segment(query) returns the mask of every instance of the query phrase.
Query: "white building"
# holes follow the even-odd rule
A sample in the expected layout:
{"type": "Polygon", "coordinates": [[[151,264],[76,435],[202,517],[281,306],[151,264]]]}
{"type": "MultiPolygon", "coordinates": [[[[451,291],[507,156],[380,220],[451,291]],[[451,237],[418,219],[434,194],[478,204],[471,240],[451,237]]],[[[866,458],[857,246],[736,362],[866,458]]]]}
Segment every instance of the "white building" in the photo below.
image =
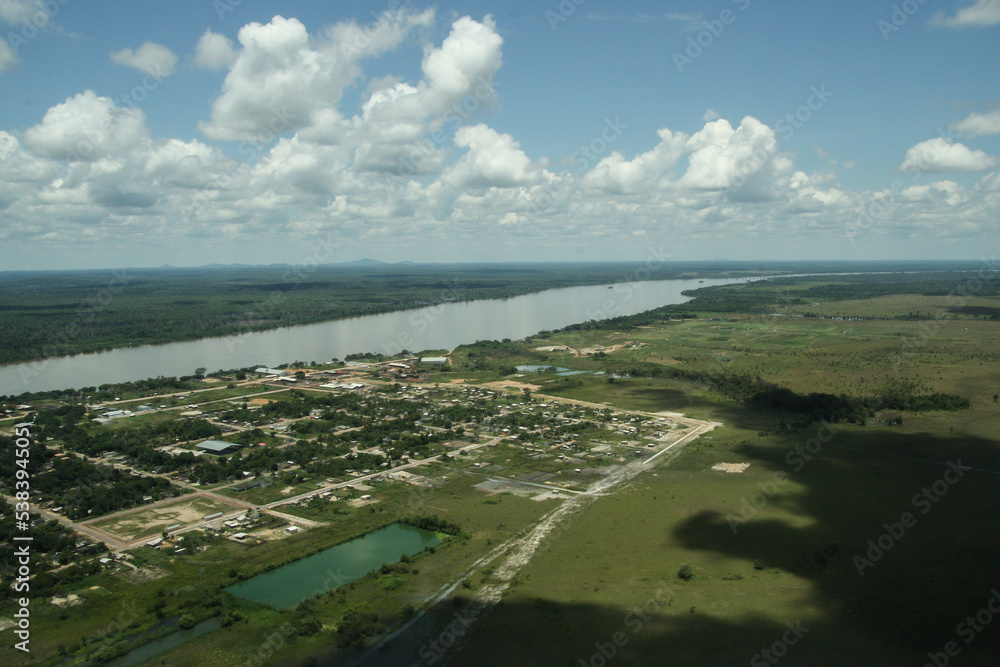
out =
{"type": "Polygon", "coordinates": [[[288,374],[287,370],[279,369],[275,369],[264,367],[260,367],[255,369],[255,373],[278,377],[283,376],[288,374]]]}

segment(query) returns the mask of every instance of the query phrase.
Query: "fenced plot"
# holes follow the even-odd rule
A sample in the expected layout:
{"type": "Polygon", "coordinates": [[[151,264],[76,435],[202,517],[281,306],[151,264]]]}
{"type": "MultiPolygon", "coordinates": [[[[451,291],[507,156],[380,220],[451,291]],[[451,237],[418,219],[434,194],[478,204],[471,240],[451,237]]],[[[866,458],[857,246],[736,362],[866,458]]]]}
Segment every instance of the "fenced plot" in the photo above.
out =
{"type": "Polygon", "coordinates": [[[146,509],[96,522],[92,526],[124,541],[130,542],[146,537],[158,536],[166,528],[179,524],[183,526],[200,521],[206,516],[220,512],[227,513],[242,509],[238,505],[200,496],[181,499],[175,502],[146,509]]]}

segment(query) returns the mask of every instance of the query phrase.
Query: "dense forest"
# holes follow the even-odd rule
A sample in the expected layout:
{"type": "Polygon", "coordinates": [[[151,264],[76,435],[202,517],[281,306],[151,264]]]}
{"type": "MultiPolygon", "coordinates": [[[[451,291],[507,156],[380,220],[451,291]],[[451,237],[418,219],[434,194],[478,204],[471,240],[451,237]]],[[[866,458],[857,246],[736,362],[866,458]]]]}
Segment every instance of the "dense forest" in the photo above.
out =
{"type": "MultiPolygon", "coordinates": [[[[159,499],[179,494],[180,490],[162,478],[131,475],[118,469],[93,463],[74,456],[59,457],[36,440],[32,445],[28,464],[32,482],[32,498],[39,504],[48,502],[64,508],[63,513],[73,520],[83,520],[142,504],[145,497],[159,499]]],[[[16,464],[12,441],[8,438],[0,438],[0,478],[8,483],[0,485],[6,494],[10,492],[16,464]]]]}
{"type": "MultiPolygon", "coordinates": [[[[562,330],[569,331],[585,329],[626,330],[649,325],[673,318],[696,318],[701,314],[729,313],[764,314],[780,312],[786,307],[821,302],[831,302],[909,294],[949,297],[956,303],[947,309],[950,315],[996,319],[1000,316],[1000,308],[960,305],[966,296],[991,297],[1000,296],[1000,271],[994,268],[985,269],[979,267],[975,269],[905,273],[867,274],[861,279],[856,275],[823,275],[823,284],[803,287],[802,277],[776,277],[771,279],[700,288],[683,293],[693,298],[685,303],[673,304],[631,315],[584,322],[567,326],[562,330]]],[[[942,315],[929,313],[904,315],[900,319],[935,319],[942,315]]]]}
{"type": "Polygon", "coordinates": [[[647,362],[612,362],[606,365],[615,376],[636,377],[669,377],[679,379],[716,392],[741,402],[751,408],[795,417],[797,421],[809,423],[822,420],[834,422],[843,421],[862,423],[881,411],[911,411],[916,412],[938,410],[952,411],[968,409],[971,401],[959,395],[923,391],[917,382],[905,380],[892,380],[868,396],[837,395],[817,392],[802,394],[763,379],[756,374],[736,372],[704,372],[665,366],[647,362]]]}

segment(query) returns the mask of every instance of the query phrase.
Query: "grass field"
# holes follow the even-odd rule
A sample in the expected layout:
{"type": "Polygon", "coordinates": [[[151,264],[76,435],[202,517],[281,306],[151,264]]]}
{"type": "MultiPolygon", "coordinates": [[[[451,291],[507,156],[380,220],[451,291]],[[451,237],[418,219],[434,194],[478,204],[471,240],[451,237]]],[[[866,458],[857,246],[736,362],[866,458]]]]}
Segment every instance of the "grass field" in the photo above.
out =
{"type": "MultiPolygon", "coordinates": [[[[859,664],[921,664],[921,657],[955,639],[955,626],[986,603],[995,584],[989,561],[999,553],[989,517],[972,518],[970,509],[993,506],[1000,498],[994,473],[968,473],[934,503],[914,504],[912,497],[944,477],[948,464],[900,457],[905,444],[880,430],[844,427],[796,473],[785,457],[815,434],[761,434],[748,429],[722,428],[691,446],[669,467],[644,476],[628,489],[599,501],[538,552],[494,617],[475,634],[456,664],[570,665],[589,659],[620,630],[629,641],[618,653],[622,664],[661,665],[667,655],[671,664],[743,665],[783,635],[785,623],[801,623],[809,629],[808,639],[789,651],[789,664],[838,665],[853,655],[859,664]],[[855,557],[868,558],[868,540],[878,540],[907,511],[917,521],[872,565],[859,571],[855,557]],[[718,462],[750,462],[744,474],[728,474],[710,470],[718,462]],[[502,658],[494,652],[502,636],[521,638],[502,658]],[[687,563],[694,578],[682,582],[677,573],[687,563]]],[[[995,628],[982,633],[961,664],[987,664],[1000,642],[995,628]]],[[[961,446],[937,451],[942,460],[961,446]]]]}

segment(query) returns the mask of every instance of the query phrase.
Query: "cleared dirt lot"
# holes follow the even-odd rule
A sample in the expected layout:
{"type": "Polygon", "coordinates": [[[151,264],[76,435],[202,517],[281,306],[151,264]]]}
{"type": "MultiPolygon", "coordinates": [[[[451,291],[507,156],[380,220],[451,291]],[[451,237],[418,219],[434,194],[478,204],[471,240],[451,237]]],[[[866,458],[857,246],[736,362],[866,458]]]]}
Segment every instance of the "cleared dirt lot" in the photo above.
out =
{"type": "Polygon", "coordinates": [[[165,528],[178,524],[185,525],[201,521],[205,516],[219,512],[229,513],[243,508],[238,505],[226,503],[212,498],[196,497],[180,499],[176,502],[94,523],[92,527],[96,528],[122,540],[130,542],[146,537],[158,536],[165,528]]]}

